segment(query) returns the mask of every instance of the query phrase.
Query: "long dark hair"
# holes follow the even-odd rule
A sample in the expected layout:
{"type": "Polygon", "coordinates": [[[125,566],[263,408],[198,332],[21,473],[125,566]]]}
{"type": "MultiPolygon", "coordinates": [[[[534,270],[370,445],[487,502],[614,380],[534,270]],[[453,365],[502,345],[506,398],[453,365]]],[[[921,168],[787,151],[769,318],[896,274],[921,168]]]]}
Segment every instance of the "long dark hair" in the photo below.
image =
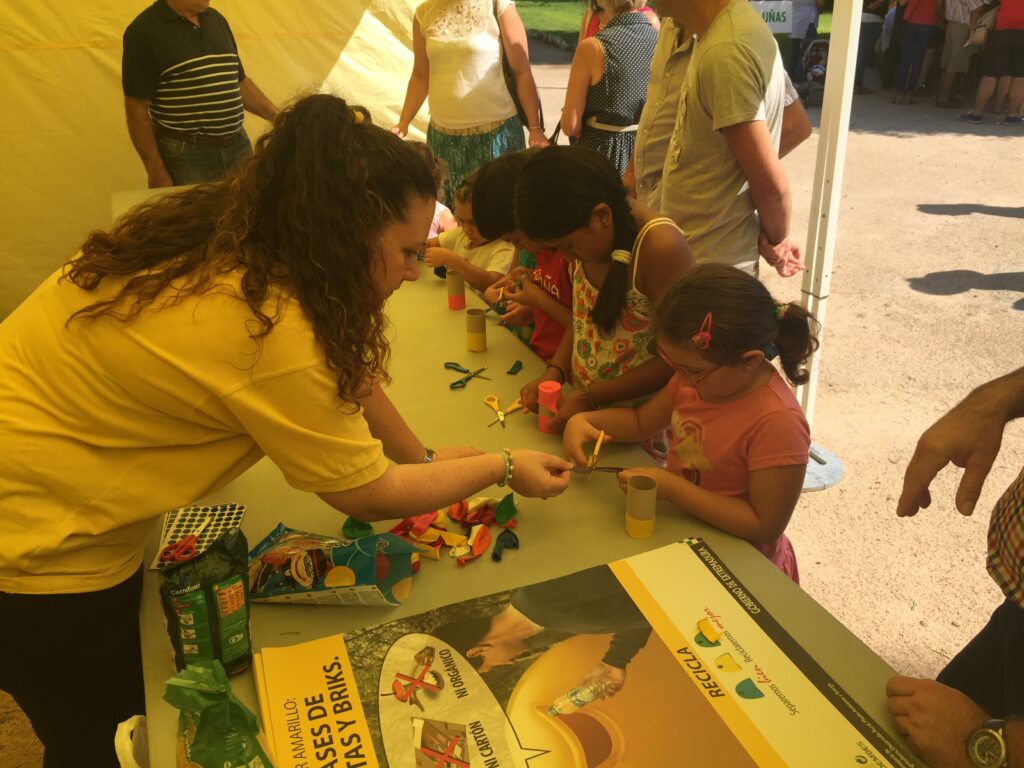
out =
{"type": "Polygon", "coordinates": [[[810,378],[806,363],[818,346],[818,321],[798,304],[779,305],[757,278],[730,265],[710,263],[698,266],[678,277],[669,287],[654,310],[652,321],[654,333],[672,343],[685,346],[700,329],[708,311],[712,314],[711,340],[707,350],[700,350],[700,354],[712,363],[736,364],[744,352],[760,349],[770,355],[772,345],[778,351],[783,370],[792,384],[803,384],[810,378]]]}
{"type": "Polygon", "coordinates": [[[516,230],[514,195],[520,172],[527,162],[541,150],[534,147],[523,150],[505,154],[489,161],[475,171],[475,181],[472,199],[472,209],[474,222],[481,235],[491,241],[516,230]]]}
{"type": "MultiPolygon", "coordinates": [[[[638,227],[627,200],[627,194],[615,167],[606,157],[587,147],[552,146],[539,151],[521,169],[515,192],[515,215],[518,228],[532,239],[541,241],[558,239],[589,224],[593,210],[598,204],[605,203],[611,209],[614,232],[614,249],[632,251],[638,232],[638,227]]],[[[630,266],[614,260],[589,316],[600,329],[606,333],[612,333],[626,304],[630,278],[630,266]]]]}
{"type": "Polygon", "coordinates": [[[419,154],[387,130],[374,126],[339,97],[318,93],[300,99],[277,116],[271,129],[257,140],[253,157],[224,179],[163,196],[140,205],[118,220],[110,231],[91,231],[78,256],[65,265],[64,277],[88,292],[96,289],[106,277],[127,277],[117,296],[92,303],[70,318],[111,315],[129,322],[162,294],[168,305],[212,289],[220,276],[239,269],[242,295],[258,322],[250,337],[259,340],[271,332],[277,315],[270,298],[280,292],[292,295],[302,305],[330,369],[337,373],[337,392],[343,401],[354,403],[369,380],[387,381],[384,302],[371,273],[383,230],[405,214],[412,199],[435,199],[436,189],[431,174],[419,154]]]}

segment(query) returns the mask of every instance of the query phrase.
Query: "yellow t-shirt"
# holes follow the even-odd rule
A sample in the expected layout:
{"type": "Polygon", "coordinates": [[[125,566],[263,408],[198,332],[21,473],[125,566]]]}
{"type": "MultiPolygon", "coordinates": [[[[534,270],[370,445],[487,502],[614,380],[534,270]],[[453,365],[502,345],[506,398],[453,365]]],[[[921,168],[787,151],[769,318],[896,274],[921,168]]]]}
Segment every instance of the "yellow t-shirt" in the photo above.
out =
{"type": "MultiPolygon", "coordinates": [[[[66,322],[75,310],[114,294],[120,283],[108,279],[93,293],[59,280],[57,272],[0,325],[0,591],[19,593],[84,592],[109,588],[130,576],[138,567],[155,518],[168,509],[186,505],[231,481],[264,455],[274,460],[292,487],[313,492],[342,491],[378,479],[388,468],[380,442],[372,437],[361,411],[342,404],[309,324],[297,301],[284,297],[272,332],[257,344],[248,335],[259,328],[247,304],[238,297],[238,274],[228,275],[217,289],[169,307],[157,302],[128,324],[110,316],[66,322]]],[[[276,300],[263,310],[273,317],[276,300]]]]}

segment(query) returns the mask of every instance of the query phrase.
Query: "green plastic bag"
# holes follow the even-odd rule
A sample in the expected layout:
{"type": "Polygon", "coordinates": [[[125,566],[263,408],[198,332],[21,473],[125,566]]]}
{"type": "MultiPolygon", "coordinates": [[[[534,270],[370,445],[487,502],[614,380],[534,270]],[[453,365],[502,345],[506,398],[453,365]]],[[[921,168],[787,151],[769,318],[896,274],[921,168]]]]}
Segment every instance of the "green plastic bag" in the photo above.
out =
{"type": "Polygon", "coordinates": [[[256,738],[259,728],[257,717],[233,696],[225,669],[218,660],[201,660],[190,664],[185,669],[168,680],[163,698],[179,710],[178,765],[187,768],[274,768],[256,738]]]}

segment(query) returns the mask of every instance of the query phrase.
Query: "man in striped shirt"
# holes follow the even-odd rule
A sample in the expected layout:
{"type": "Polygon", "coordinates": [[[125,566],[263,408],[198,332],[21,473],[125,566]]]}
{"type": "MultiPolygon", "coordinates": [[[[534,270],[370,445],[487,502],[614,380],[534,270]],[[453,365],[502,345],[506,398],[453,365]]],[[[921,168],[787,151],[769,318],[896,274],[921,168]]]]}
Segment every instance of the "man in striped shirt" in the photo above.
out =
{"type": "MultiPolygon", "coordinates": [[[[907,735],[910,745],[932,765],[960,765],[985,768],[1024,766],[1024,470],[996,503],[991,518],[988,539],[988,571],[1006,596],[982,631],[939,673],[937,681],[894,677],[886,688],[896,728],[907,735]]],[[[906,473],[897,511],[900,516],[912,515],[931,502],[928,486],[937,473],[950,462],[966,469],[956,495],[956,506],[963,515],[972,513],[987,475],[999,451],[1004,427],[1009,421],[1024,416],[1024,368],[979,387],[922,435],[906,473]]]]}
{"type": "Polygon", "coordinates": [[[223,16],[209,7],[209,0],[157,0],[127,27],[123,40],[122,80],[130,138],[146,169],[149,188],[206,182],[215,179],[253,153],[242,124],[245,109],[271,121],[278,109],[245,74],[230,27],[223,16]]]}

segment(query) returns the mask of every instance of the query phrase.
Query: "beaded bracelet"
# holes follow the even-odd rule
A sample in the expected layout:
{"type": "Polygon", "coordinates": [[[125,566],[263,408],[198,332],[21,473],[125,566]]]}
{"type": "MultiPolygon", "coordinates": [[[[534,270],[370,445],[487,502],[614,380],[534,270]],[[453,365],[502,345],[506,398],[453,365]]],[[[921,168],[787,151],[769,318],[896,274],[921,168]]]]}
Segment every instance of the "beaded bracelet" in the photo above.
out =
{"type": "Polygon", "coordinates": [[[504,462],[504,476],[502,480],[497,483],[497,487],[504,487],[508,485],[512,477],[514,469],[511,449],[506,448],[502,448],[499,454],[502,458],[504,462]]]}

